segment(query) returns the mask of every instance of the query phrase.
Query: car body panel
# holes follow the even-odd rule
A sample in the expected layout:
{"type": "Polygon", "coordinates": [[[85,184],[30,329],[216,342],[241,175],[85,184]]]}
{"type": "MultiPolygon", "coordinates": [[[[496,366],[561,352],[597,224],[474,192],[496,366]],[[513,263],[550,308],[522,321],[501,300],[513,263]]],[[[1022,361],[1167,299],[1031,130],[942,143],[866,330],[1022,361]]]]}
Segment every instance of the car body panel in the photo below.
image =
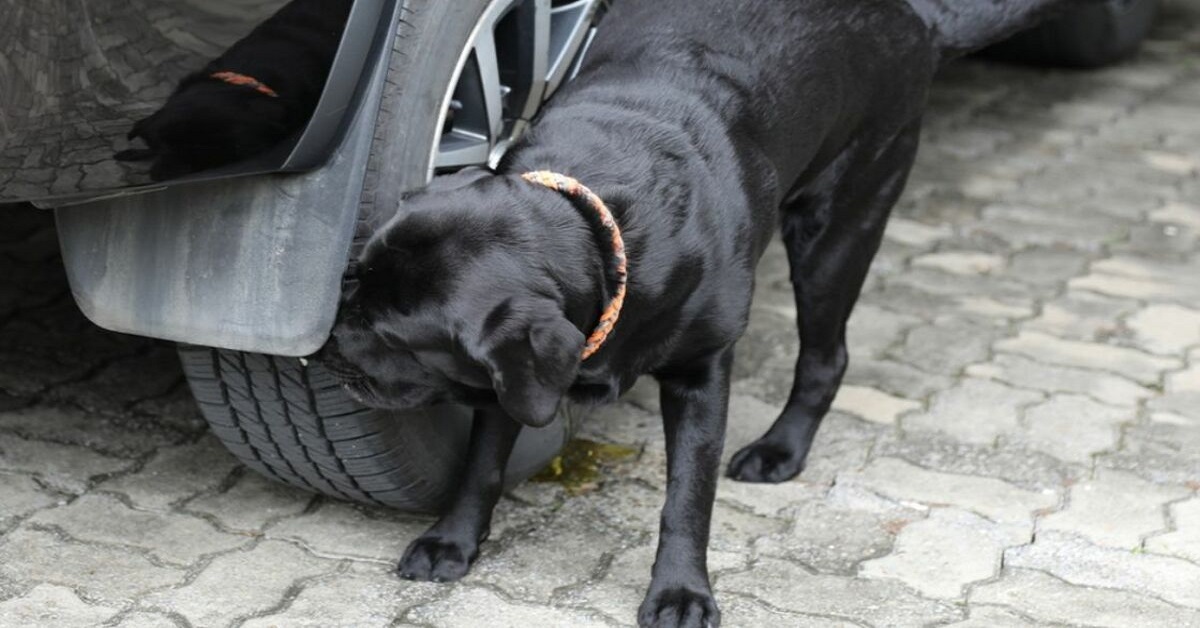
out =
{"type": "MultiPolygon", "coordinates": [[[[125,136],[136,121],[158,110],[184,76],[202,67],[285,4],[285,0],[97,0],[88,2],[0,0],[0,115],[0,203],[29,200],[43,206],[60,205],[93,197],[164,187],[163,183],[150,181],[145,164],[114,161],[114,153],[132,146],[125,136]]],[[[343,37],[324,94],[306,128],[273,150],[242,163],[197,174],[169,183],[217,179],[246,174],[305,170],[322,164],[339,138],[375,37],[343,37]]],[[[346,33],[374,32],[391,0],[355,0],[346,33]]]]}

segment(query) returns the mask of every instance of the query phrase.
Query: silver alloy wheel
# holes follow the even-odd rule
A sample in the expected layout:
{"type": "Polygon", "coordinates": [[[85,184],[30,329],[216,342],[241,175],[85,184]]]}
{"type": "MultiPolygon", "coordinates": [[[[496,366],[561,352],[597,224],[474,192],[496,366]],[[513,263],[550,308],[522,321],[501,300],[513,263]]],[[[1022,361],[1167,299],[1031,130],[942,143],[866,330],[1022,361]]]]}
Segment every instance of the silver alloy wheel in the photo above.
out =
{"type": "Polygon", "coordinates": [[[595,32],[594,24],[607,0],[494,0],[482,15],[461,55],[451,84],[453,88],[444,95],[439,125],[443,132],[432,147],[428,175],[474,165],[495,166],[511,144],[521,136],[541,107],[565,81],[573,76],[595,32]]]}

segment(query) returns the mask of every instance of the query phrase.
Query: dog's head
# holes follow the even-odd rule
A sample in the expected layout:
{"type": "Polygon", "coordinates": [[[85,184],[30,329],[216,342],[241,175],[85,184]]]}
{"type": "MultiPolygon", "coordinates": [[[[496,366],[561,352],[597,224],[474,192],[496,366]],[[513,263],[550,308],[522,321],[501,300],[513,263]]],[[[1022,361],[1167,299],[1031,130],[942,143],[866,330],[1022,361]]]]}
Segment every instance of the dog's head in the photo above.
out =
{"type": "Polygon", "coordinates": [[[552,422],[560,401],[577,376],[585,335],[565,315],[564,293],[550,254],[553,225],[540,224],[539,213],[531,211],[530,186],[507,177],[485,177],[455,190],[422,193],[407,200],[403,212],[375,233],[358,261],[355,285],[346,293],[332,338],[320,357],[354,397],[370,406],[403,409],[446,402],[480,405],[497,404],[515,420],[536,427],[552,422]]]}

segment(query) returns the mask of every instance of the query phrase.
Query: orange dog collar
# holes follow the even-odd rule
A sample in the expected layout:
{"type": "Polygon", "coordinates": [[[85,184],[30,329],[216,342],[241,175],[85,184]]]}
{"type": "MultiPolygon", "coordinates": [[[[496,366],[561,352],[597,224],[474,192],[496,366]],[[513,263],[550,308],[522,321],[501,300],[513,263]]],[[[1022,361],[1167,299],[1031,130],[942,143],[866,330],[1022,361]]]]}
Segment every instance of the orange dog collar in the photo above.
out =
{"type": "Polygon", "coordinates": [[[272,89],[253,77],[230,71],[221,71],[210,74],[209,77],[232,85],[248,87],[260,93],[273,98],[277,98],[278,94],[272,89]]]}
{"type": "Polygon", "coordinates": [[[523,174],[522,179],[555,190],[570,200],[584,205],[596,213],[601,224],[611,237],[612,251],[617,263],[616,274],[616,290],[610,301],[606,304],[596,328],[587,339],[581,358],[586,360],[598,351],[605,342],[618,321],[626,295],[628,275],[626,252],[620,229],[610,210],[600,197],[574,178],[548,171],[536,171],[523,174]]]}

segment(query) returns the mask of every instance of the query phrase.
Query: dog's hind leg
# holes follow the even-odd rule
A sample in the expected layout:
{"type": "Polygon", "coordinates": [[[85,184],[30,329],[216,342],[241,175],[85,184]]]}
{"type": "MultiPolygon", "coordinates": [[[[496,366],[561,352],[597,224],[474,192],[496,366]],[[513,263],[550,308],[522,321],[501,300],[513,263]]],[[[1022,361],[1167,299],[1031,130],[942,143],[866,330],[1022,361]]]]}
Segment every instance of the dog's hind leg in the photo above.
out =
{"type": "Polygon", "coordinates": [[[783,412],[765,435],[736,453],[729,464],[728,475],[733,479],[751,482],[783,482],[801,473],[817,430],[835,396],[848,363],[845,335],[847,321],[860,292],[871,262],[879,246],[890,211],[904,188],[918,145],[919,123],[914,122],[907,129],[883,142],[860,139],[850,145],[782,211],[783,237],[790,263],[801,346],[790,395],[783,412]]]}
{"type": "Polygon", "coordinates": [[[399,574],[407,579],[443,582],[458,580],[467,573],[489,531],[493,510],[502,493],[504,485],[504,470],[522,425],[502,412],[477,410],[473,422],[466,466],[458,490],[446,511],[432,527],[409,545],[398,567],[399,574]]]}

